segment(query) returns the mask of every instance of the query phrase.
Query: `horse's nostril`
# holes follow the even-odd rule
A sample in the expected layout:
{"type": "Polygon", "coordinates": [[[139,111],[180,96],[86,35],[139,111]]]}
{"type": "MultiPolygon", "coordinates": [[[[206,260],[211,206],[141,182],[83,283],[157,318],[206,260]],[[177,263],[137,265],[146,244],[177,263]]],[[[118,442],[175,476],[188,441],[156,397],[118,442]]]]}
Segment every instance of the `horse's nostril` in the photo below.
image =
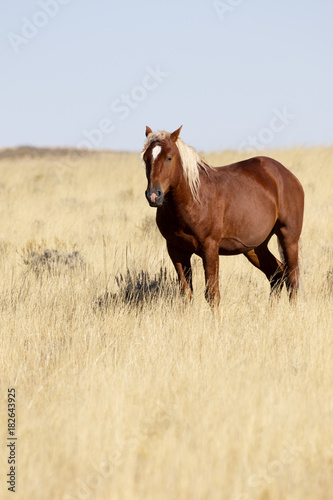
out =
{"type": "Polygon", "coordinates": [[[157,197],[160,197],[162,193],[160,190],[157,190],[157,197]]]}

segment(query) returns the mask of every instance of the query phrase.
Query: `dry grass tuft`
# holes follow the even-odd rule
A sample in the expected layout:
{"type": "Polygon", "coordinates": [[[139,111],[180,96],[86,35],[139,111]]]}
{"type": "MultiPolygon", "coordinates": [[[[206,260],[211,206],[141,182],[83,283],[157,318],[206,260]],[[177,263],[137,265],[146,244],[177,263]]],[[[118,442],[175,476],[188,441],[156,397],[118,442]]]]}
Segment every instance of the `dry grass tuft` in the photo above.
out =
{"type": "Polygon", "coordinates": [[[168,269],[161,267],[158,273],[151,276],[149,272],[142,270],[138,272],[127,269],[126,274],[120,273],[114,278],[118,288],[117,292],[112,292],[106,291],[103,295],[99,296],[95,304],[102,310],[106,310],[112,305],[119,304],[143,307],[153,303],[158,299],[166,300],[170,301],[177,296],[177,285],[176,280],[171,278],[168,269]]]}
{"type": "Polygon", "coordinates": [[[47,271],[49,273],[53,275],[58,275],[69,271],[80,270],[85,270],[86,262],[84,258],[77,249],[70,252],[65,252],[61,250],[45,248],[41,253],[30,249],[27,250],[23,260],[30,270],[31,270],[38,276],[47,271]]]}
{"type": "Polygon", "coordinates": [[[331,268],[327,271],[325,279],[325,285],[326,289],[329,294],[333,295],[333,266],[331,266],[331,268]]]}

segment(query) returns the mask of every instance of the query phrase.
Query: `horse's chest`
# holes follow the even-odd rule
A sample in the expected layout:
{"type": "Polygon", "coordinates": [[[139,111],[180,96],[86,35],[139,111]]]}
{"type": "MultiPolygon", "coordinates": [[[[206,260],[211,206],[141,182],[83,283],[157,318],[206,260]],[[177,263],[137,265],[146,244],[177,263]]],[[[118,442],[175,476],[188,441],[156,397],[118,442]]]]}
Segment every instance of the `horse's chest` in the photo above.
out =
{"type": "Polygon", "coordinates": [[[168,243],[174,246],[178,246],[184,250],[194,253],[198,252],[200,248],[200,244],[196,236],[189,226],[184,223],[184,222],[177,220],[177,218],[169,214],[160,214],[158,210],[156,219],[157,225],[161,233],[168,243]]]}

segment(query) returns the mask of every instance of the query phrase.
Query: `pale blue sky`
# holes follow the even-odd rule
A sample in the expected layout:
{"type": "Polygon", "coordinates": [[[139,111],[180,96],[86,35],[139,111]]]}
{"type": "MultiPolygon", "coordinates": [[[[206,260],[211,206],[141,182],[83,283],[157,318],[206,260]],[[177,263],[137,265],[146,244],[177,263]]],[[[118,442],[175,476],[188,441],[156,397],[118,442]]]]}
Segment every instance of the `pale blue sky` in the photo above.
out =
{"type": "Polygon", "coordinates": [[[0,35],[1,79],[0,108],[0,147],[25,145],[48,146],[80,146],[138,151],[142,148],[146,123],[153,129],[174,130],[183,124],[182,139],[200,150],[249,149],[333,144],[332,114],[333,110],[333,2],[329,0],[213,0],[126,1],[97,0],[12,0],[1,3],[0,35]]]}

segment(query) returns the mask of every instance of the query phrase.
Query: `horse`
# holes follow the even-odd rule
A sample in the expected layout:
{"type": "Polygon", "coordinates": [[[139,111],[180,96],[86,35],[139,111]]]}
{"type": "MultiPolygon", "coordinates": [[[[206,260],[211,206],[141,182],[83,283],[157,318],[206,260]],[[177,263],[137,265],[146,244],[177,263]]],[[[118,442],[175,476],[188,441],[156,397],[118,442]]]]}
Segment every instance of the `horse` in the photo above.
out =
{"type": "Polygon", "coordinates": [[[304,192],[300,181],[282,164],[270,157],[258,156],[221,167],[210,166],[192,147],[185,144],[179,137],[182,126],[173,132],[160,131],[154,132],[147,126],[145,142],[141,154],[141,160],[145,168],[148,183],[145,195],[150,207],[156,207],[156,224],[166,241],[168,253],[176,270],[182,293],[192,298],[193,291],[191,261],[191,256],[195,254],[202,258],[205,276],[205,297],[212,306],[218,306],[220,302],[219,281],[219,255],[233,255],[242,254],[268,278],[272,295],[279,295],[285,283],[291,302],[296,299],[300,279],[299,266],[299,241],[302,229],[304,206],[304,192]],[[277,237],[282,256],[280,261],[268,250],[268,244],[274,233],[277,237]]]}

